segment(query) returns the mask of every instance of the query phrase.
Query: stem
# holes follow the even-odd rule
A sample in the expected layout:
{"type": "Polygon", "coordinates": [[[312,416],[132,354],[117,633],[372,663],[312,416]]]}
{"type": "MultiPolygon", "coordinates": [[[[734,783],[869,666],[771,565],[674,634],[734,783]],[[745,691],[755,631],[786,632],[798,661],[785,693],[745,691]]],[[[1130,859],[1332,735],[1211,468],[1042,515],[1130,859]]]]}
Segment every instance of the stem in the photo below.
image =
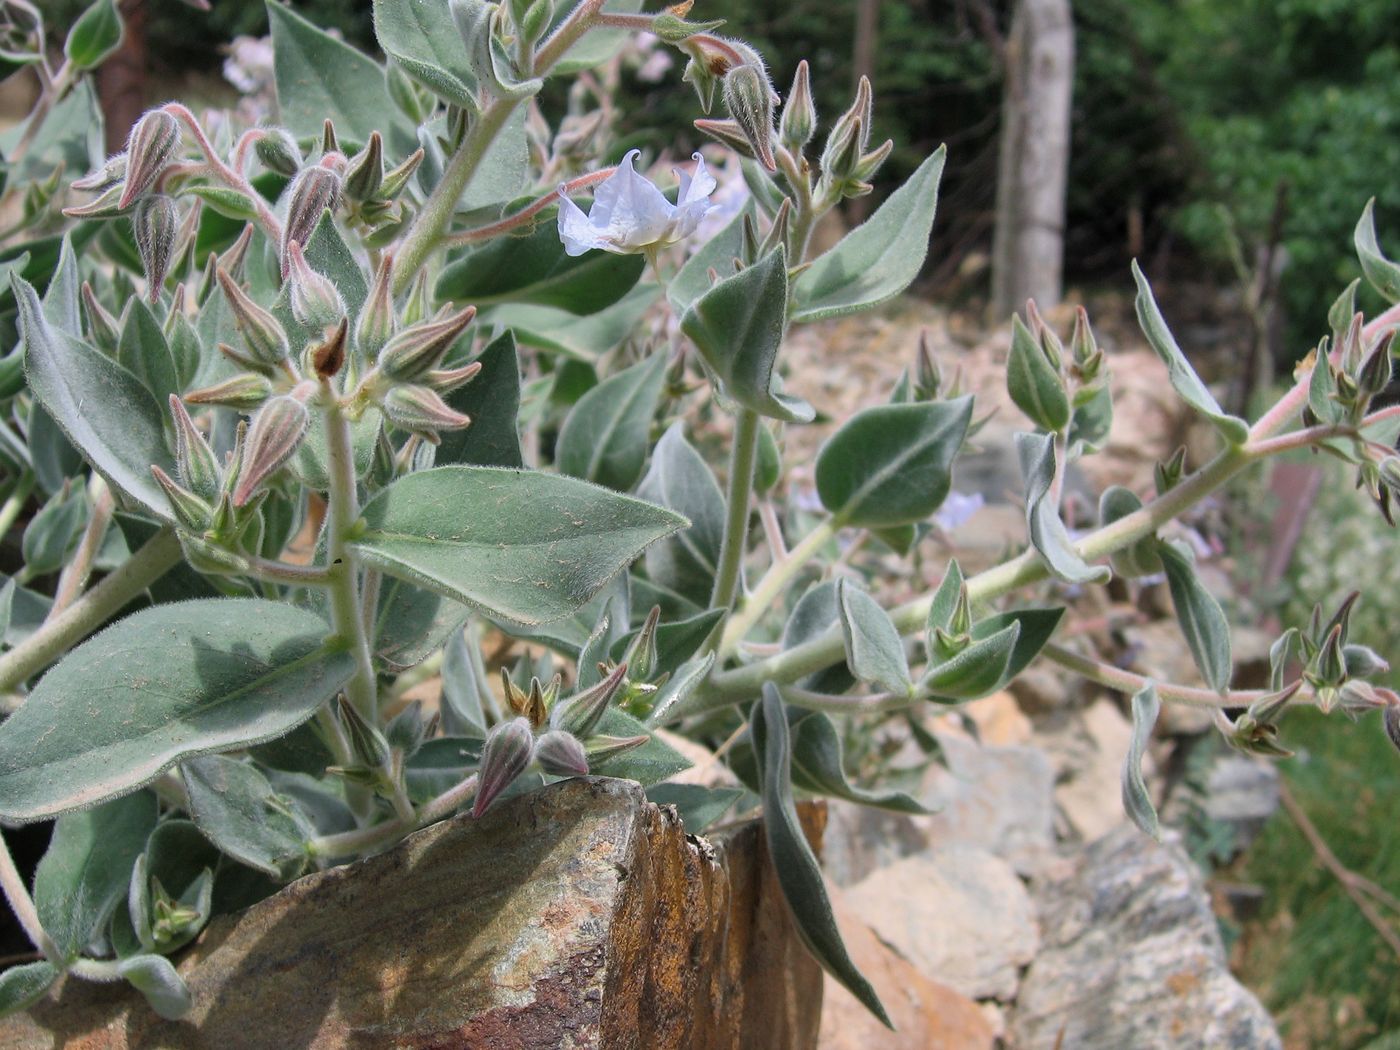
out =
{"type": "Polygon", "coordinates": [[[544,41],[536,52],[534,66],[535,76],[542,76],[555,63],[591,28],[595,25],[604,0],[582,0],[550,36],[544,41]]]}
{"type": "Polygon", "coordinates": [[[35,947],[57,965],[60,960],[60,954],[55,944],[43,929],[32,899],[22,877],[14,864],[8,845],[0,834],[0,885],[15,917],[35,947]]]}
{"type": "Polygon", "coordinates": [[[34,107],[19,141],[12,151],[8,161],[11,166],[15,165],[24,157],[47,118],[53,106],[71,87],[74,77],[74,72],[70,61],[65,60],[56,74],[44,84],[41,94],[34,107]]]}
{"type": "Polygon", "coordinates": [[[1122,693],[1131,694],[1138,692],[1151,682],[1162,700],[1188,706],[1211,709],[1218,708],[1247,707],[1268,693],[1261,690],[1244,690],[1228,691],[1223,694],[1207,689],[1162,683],[1078,653],[1053,643],[1049,643],[1042,649],[1042,655],[1063,667],[1090,680],[1122,693]]]}
{"type": "Polygon", "coordinates": [[[831,539],[840,528],[834,518],[828,518],[819,524],[785,556],[775,561],[743,604],[741,609],[726,623],[717,654],[717,659],[722,660],[733,653],[748,632],[789,585],[792,579],[831,539]]]}
{"type": "Polygon", "coordinates": [[[93,504],[92,511],[82,537],[71,561],[63,568],[57,585],[53,604],[45,621],[62,613],[82,592],[90,575],[93,564],[114,513],[114,500],[110,489],[99,475],[94,474],[90,482],[93,504]]]}
{"type": "Polygon", "coordinates": [[[19,478],[10,494],[0,508],[0,538],[7,534],[24,507],[35,486],[36,478],[32,471],[26,470],[19,478]]]}
{"type": "Polygon", "coordinates": [[[0,659],[0,692],[9,692],[57,659],[63,652],[91,633],[143,592],[148,586],[181,561],[182,551],[173,528],[166,526],[159,531],[126,562],[57,616],[47,621],[31,636],[0,659]]]}
{"type": "Polygon", "coordinates": [[[281,225],[266,202],[241,172],[229,167],[219,156],[191,111],[181,104],[172,102],[163,106],[161,110],[175,117],[187,126],[210,167],[210,171],[230,187],[243,193],[251,199],[255,207],[259,221],[273,242],[280,243],[282,235],[281,225]]]}
{"type": "Polygon", "coordinates": [[[327,559],[333,630],[349,642],[357,670],[345,689],[347,697],[363,718],[372,725],[378,725],[377,683],[368,641],[361,613],[357,560],[349,545],[350,534],[359,516],[358,498],[350,424],[332,396],[325,413],[329,483],[327,534],[327,559]]]}
{"type": "Polygon", "coordinates": [[[411,819],[397,818],[372,827],[313,838],[306,844],[310,855],[322,859],[333,859],[350,857],[369,851],[448,816],[474,797],[477,789],[478,775],[474,773],[462,782],[425,804],[417,816],[411,819]]]}
{"type": "Polygon", "coordinates": [[[240,555],[248,565],[248,574],[260,580],[302,586],[331,587],[334,573],[323,566],[303,565],[245,555],[240,555]]]}
{"type": "Polygon", "coordinates": [[[751,496],[756,465],[760,423],[758,414],[751,409],[740,407],[737,412],[729,472],[727,498],[727,513],[718,566],[710,607],[729,610],[739,589],[746,544],[751,496]]]}
{"type": "Polygon", "coordinates": [[[519,227],[560,198],[560,189],[567,195],[590,187],[611,177],[616,171],[616,167],[612,166],[566,181],[560,188],[546,194],[519,211],[496,222],[440,237],[439,245],[451,247],[460,246],[491,238],[519,227]]]}

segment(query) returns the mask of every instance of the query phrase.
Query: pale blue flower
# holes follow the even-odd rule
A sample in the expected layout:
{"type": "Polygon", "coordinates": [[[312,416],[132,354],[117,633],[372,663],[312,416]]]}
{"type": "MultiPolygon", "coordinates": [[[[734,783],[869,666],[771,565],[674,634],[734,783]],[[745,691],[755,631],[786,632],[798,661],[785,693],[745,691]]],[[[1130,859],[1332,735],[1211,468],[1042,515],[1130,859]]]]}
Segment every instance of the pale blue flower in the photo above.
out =
{"type": "Polygon", "coordinates": [[[692,155],[697,164],[693,175],[675,168],[680,183],[677,201],[673,206],[655,185],[635,171],[633,163],[640,150],[631,150],[611,176],[595,188],[593,205],[587,214],[568,198],[561,185],[558,231],[568,256],[577,256],[595,248],[618,254],[646,254],[654,258],[655,252],[692,234],[712,206],[707,198],[717,185],[699,153],[692,155]]]}

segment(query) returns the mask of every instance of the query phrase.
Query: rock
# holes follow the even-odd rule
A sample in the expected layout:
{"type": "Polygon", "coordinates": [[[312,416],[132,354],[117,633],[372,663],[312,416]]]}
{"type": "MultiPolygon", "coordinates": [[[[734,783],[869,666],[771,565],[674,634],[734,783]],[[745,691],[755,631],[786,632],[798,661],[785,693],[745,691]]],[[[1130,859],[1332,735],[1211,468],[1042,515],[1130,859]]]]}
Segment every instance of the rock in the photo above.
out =
{"type": "Polygon", "coordinates": [[[1231,826],[1235,848],[1242,851],[1250,844],[1279,805],[1279,773],[1276,766],[1263,759],[1234,753],[1220,755],[1210,769],[1204,806],[1208,818],[1231,826]]]}
{"type": "MultiPolygon", "coordinates": [[[[1131,739],[1131,724],[1112,701],[1100,699],[1082,711],[1062,717],[1051,730],[1042,732],[1037,739],[1046,748],[1055,764],[1058,782],[1054,790],[1054,798],[1071,835],[1083,841],[1091,841],[1128,820],[1121,803],[1121,772],[1131,739]]],[[[1144,757],[1144,773],[1150,777],[1152,770],[1151,757],[1144,757]]]]}
{"type": "Polygon", "coordinates": [[[1024,712],[1032,716],[1047,714],[1067,707],[1075,697],[1067,672],[1057,670],[1042,663],[1030,665],[1008,685],[1008,690],[1016,699],[1024,712]]]}
{"type": "Polygon", "coordinates": [[[846,892],[850,908],[864,919],[878,936],[927,977],[946,984],[967,997],[1011,1000],[1016,992],[1020,969],[1034,957],[1039,939],[1032,903],[1022,882],[1007,862],[976,846],[956,845],[905,859],[877,871],[846,892]]]}
{"type": "Polygon", "coordinates": [[[819,1050],[954,1050],[992,1050],[996,1036],[978,1004],[948,987],[925,977],[910,963],[881,942],[869,926],[855,916],[839,892],[831,892],[833,909],[850,957],[874,987],[894,1025],[894,1033],[884,1026],[840,984],[827,975],[823,996],[819,1050]]]}
{"type": "Polygon", "coordinates": [[[1163,846],[1127,825],[1084,848],[1070,870],[1035,889],[1043,946],[1023,978],[1011,1019],[1011,1045],[1028,1048],[1062,1046],[1082,1050],[1119,1050],[1129,1047],[1227,1047],[1231,1050],[1280,1050],[1276,1027],[1257,999],[1229,974],[1218,927],[1199,875],[1174,836],[1163,846]]]}
{"type": "MultiPolygon", "coordinates": [[[[0,1023],[0,1048],[237,1048],[421,1047],[506,1050],[717,1050],[747,1046],[814,1049],[820,1016],[821,972],[800,943],[782,902],[757,823],[713,843],[687,837],[672,811],[649,805],[636,783],[581,777],[511,800],[476,822],[463,815],[423,830],[383,855],[298,880],[247,911],[215,921],[177,964],[193,995],[194,1010],[181,1022],[163,1022],[128,986],[67,981],[60,994],[0,1023]]],[[[820,836],[821,810],[808,808],[809,834],[820,836]]]]}
{"type": "Polygon", "coordinates": [[[966,705],[962,710],[976,727],[978,741],[985,745],[1004,747],[1009,746],[1021,746],[1030,743],[1032,735],[1032,724],[1019,707],[1015,698],[1010,692],[1001,691],[966,705]]]}

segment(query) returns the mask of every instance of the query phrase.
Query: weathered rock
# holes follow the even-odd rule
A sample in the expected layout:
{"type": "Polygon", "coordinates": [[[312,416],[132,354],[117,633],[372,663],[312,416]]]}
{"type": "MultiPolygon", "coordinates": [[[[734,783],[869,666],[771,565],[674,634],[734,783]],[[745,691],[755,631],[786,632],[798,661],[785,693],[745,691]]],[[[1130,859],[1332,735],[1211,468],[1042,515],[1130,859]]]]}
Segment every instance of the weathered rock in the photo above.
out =
{"type": "MultiPolygon", "coordinates": [[[[390,852],[361,863],[308,876],[243,913],[216,921],[178,963],[195,999],[192,1013],[181,1022],[162,1022],[130,988],[68,981],[61,994],[0,1025],[0,1048],[171,1048],[489,1048],[493,1050],[815,1048],[822,989],[821,972],[801,945],[787,917],[757,824],[712,844],[687,837],[673,811],[649,805],[637,784],[583,777],[510,801],[477,822],[461,816],[424,830],[390,852]]],[[[808,810],[809,832],[820,836],[821,811],[808,810]]]]}
{"type": "Polygon", "coordinates": [[[1075,697],[1075,692],[1068,673],[1042,663],[1030,665],[1008,685],[1008,690],[1017,700],[1023,711],[1032,716],[1043,715],[1067,707],[1075,697]]]}
{"type": "MultiPolygon", "coordinates": [[[[1121,802],[1121,772],[1131,739],[1131,724],[1112,701],[1100,699],[1081,711],[1061,714],[1052,725],[1043,726],[1037,740],[1048,752],[1056,772],[1055,802],[1064,818],[1068,835],[1083,841],[1092,841],[1128,820],[1121,802]]],[[[1144,773],[1151,777],[1152,763],[1150,757],[1144,757],[1144,773]]]]}
{"type": "Polygon", "coordinates": [[[1034,957],[1039,939],[1033,906],[1024,886],[1008,863],[977,847],[959,845],[904,859],[876,872],[845,892],[848,904],[878,935],[927,977],[946,984],[967,997],[1009,1000],[1015,995],[1020,968],[1034,957]]]}
{"type": "Polygon", "coordinates": [[[996,1035],[976,1002],[921,974],[913,965],[886,946],[860,918],[854,915],[840,892],[831,892],[833,909],[850,957],[875,988],[896,1029],[891,1033],[837,981],[827,976],[823,997],[819,1050],[990,1050],[996,1035]]]}
{"type": "Polygon", "coordinates": [[[1233,841],[1237,850],[1244,850],[1257,835],[1279,806],[1279,773],[1276,766],[1260,758],[1231,753],[1221,755],[1211,767],[1206,789],[1205,812],[1210,819],[1229,825],[1233,832],[1233,841]]]}
{"type": "Polygon", "coordinates": [[[1121,1050],[1126,1047],[1227,1047],[1231,1050],[1275,1050],[1281,1046],[1275,1026],[1263,1007],[1228,971],[1218,928],[1197,871],[1174,838],[1162,846],[1131,827],[1122,827],[1085,848],[1067,872],[1035,888],[1043,945],[1023,979],[1010,1024],[1013,1046],[1035,1048],[1061,1045],[1079,1050],[1121,1050]]]}

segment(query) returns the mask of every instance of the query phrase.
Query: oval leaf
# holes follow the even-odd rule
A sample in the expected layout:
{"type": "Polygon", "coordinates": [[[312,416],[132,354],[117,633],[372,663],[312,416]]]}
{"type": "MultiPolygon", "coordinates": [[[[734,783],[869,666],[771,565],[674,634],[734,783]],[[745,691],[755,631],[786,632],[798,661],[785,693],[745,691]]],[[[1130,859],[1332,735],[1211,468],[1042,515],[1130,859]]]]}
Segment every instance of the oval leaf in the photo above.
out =
{"type": "Polygon", "coordinates": [[[1089,566],[1074,548],[1067,529],[1051,496],[1056,470],[1056,461],[1053,435],[1016,433],[1015,438],[1022,472],[1027,485],[1026,504],[1029,539],[1056,576],[1071,583],[1105,582],[1111,575],[1109,568],[1089,566]]]}
{"type": "Polygon", "coordinates": [[[77,70],[92,69],[99,65],[120,45],[123,33],[123,24],[114,0],[96,0],[73,24],[65,42],[65,55],[77,70]]]}
{"type": "Polygon", "coordinates": [[[886,611],[866,593],[856,588],[843,578],[837,583],[837,600],[848,668],[858,680],[869,682],[888,692],[895,693],[907,692],[912,684],[902,639],[886,611]]]}
{"type": "Polygon", "coordinates": [[[354,664],[349,653],[325,645],[325,622],[313,613],[274,602],[255,599],[214,599],[164,605],[138,612],[82,643],[46,674],[17,713],[0,726],[0,817],[26,822],[94,805],[141,787],[184,758],[270,740],[300,725],[351,678],[354,664]]]}
{"type": "Polygon", "coordinates": [[[448,103],[473,111],[478,107],[473,92],[475,82],[461,37],[446,2],[424,3],[419,0],[373,0],[373,21],[376,38],[383,52],[392,57],[408,75],[448,103]]]}
{"type": "Polygon", "coordinates": [[[1159,543],[1158,551],[1165,572],[1177,619],[1203,679],[1210,688],[1222,693],[1228,688],[1233,669],[1228,622],[1219,604],[1200,581],[1188,554],[1173,542],[1159,543]]]}
{"type": "Polygon", "coordinates": [[[1363,272],[1371,285],[1390,303],[1400,302],[1400,265],[1385,257],[1380,249],[1375,229],[1374,214],[1374,197],[1367,203],[1354,231],[1354,243],[1363,272]]]}
{"type": "Polygon", "coordinates": [[[189,800],[189,812],[197,827],[221,852],[276,879],[287,881],[303,872],[308,858],[306,842],[313,830],[301,824],[288,804],[278,799],[267,778],[251,764],[221,755],[210,755],[182,762],[181,770],[189,800]]]}
{"type": "Polygon", "coordinates": [[[1160,710],[1160,703],[1154,684],[1149,683],[1132,698],[1132,735],[1122,774],[1122,798],[1125,811],[1140,829],[1155,839],[1160,839],[1160,828],[1156,811],[1142,774],[1141,763],[1160,710]]]}
{"type": "Polygon", "coordinates": [[[607,379],[587,392],[571,409],[559,433],[556,449],[556,465],[561,472],[623,492],[631,490],[641,476],[649,446],[650,427],[658,405],[665,377],[666,359],[665,354],[658,353],[607,379]]]}
{"type": "Polygon", "coordinates": [[[1018,315],[1013,320],[1013,331],[1007,369],[1007,386],[1012,400],[1035,424],[1046,431],[1060,432],[1070,421],[1070,403],[1058,370],[1051,363],[1030,331],[1018,315]]]}
{"type": "Polygon", "coordinates": [[[43,960],[7,969],[0,976],[0,1017],[4,1017],[26,1008],[39,1000],[60,975],[60,971],[50,962],[43,960]]]}

